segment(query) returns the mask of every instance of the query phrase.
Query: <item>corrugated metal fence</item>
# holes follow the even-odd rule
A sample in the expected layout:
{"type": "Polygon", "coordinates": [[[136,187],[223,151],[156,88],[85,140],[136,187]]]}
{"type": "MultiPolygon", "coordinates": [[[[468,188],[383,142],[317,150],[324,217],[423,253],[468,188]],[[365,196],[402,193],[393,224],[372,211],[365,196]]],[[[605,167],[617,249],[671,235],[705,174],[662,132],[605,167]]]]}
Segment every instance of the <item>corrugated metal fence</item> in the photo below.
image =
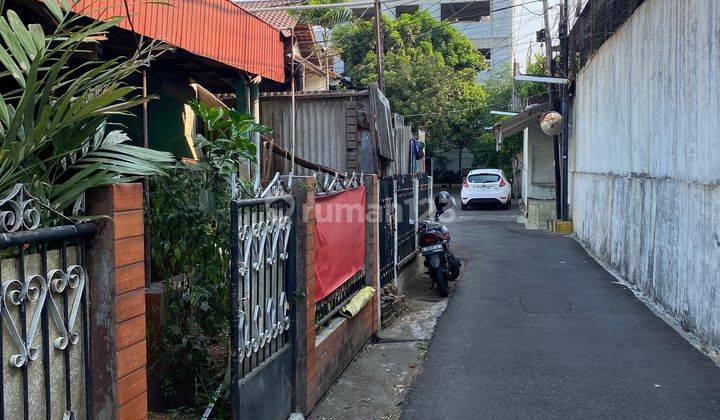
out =
{"type": "MultiPolygon", "coordinates": [[[[372,85],[367,91],[352,91],[298,92],[295,96],[295,155],[310,162],[332,168],[340,172],[353,172],[376,173],[380,175],[406,174],[412,172],[411,151],[412,128],[406,125],[402,116],[396,114],[391,118],[388,100],[372,85]]],[[[261,94],[261,122],[274,130],[270,136],[278,146],[290,151],[293,143],[292,122],[292,96],[287,92],[261,94]]],[[[289,158],[276,156],[271,161],[270,173],[278,172],[285,173],[291,171],[289,158]]],[[[312,171],[296,167],[295,173],[301,175],[312,175],[312,171]]]]}

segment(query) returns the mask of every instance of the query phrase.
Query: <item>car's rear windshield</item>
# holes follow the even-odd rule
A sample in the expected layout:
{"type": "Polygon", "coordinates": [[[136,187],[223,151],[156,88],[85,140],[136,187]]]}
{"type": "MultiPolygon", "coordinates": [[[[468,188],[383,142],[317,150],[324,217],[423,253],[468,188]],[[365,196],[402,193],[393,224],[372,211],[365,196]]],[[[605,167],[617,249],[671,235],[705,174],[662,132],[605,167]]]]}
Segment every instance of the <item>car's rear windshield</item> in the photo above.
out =
{"type": "Polygon", "coordinates": [[[485,174],[481,173],[479,174],[473,174],[468,176],[468,181],[471,183],[491,183],[500,181],[500,176],[497,174],[485,174]]]}

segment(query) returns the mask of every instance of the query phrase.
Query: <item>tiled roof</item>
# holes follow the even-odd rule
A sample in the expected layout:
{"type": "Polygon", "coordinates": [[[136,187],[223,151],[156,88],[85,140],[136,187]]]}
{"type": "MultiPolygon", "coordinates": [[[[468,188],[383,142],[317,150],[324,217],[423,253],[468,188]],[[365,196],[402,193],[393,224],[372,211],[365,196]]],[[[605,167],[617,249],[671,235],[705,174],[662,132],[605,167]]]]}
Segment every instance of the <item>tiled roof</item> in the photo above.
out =
{"type": "Polygon", "coordinates": [[[233,0],[233,2],[250,13],[258,17],[282,32],[285,36],[289,36],[292,30],[297,23],[297,18],[284,10],[255,12],[252,9],[266,8],[271,7],[280,7],[300,3],[300,0],[290,0],[286,1],[280,0],[255,0],[249,1],[233,0]]]}

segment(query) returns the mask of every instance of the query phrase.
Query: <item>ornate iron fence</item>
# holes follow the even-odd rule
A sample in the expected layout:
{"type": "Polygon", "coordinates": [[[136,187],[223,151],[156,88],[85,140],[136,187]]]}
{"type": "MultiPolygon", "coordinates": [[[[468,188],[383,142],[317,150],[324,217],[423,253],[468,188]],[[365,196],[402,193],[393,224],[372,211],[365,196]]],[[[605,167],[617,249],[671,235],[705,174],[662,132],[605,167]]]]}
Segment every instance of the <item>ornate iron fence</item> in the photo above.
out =
{"type": "Polygon", "coordinates": [[[0,397],[2,418],[47,419],[64,419],[91,418],[91,378],[89,367],[87,246],[96,229],[94,224],[78,224],[49,227],[42,227],[40,203],[27,192],[24,186],[18,184],[9,195],[0,200],[0,265],[2,325],[0,329],[0,397]]]}
{"type": "Polygon", "coordinates": [[[379,245],[380,285],[383,286],[393,281],[395,274],[395,201],[394,180],[392,176],[388,176],[379,178],[379,198],[380,212],[378,220],[379,226],[379,245]]]}
{"type": "MultiPolygon", "coordinates": [[[[291,195],[279,195],[281,188],[269,197],[231,201],[232,238],[231,263],[231,300],[232,304],[231,335],[231,369],[233,418],[241,418],[244,407],[253,406],[252,398],[264,399],[266,403],[269,396],[249,395],[243,390],[267,391],[263,380],[253,384],[250,378],[263,369],[279,354],[290,355],[291,335],[289,331],[291,324],[291,306],[294,299],[294,245],[291,239],[295,201],[291,195]]],[[[291,358],[283,357],[280,369],[283,377],[291,378],[291,358]]],[[[283,384],[289,384],[290,379],[282,379],[283,384]]],[[[284,404],[276,401],[276,407],[284,404]]]]}
{"type": "Polygon", "coordinates": [[[415,224],[416,224],[414,206],[415,199],[414,192],[414,180],[412,175],[406,174],[395,176],[397,188],[396,196],[398,212],[397,221],[397,257],[398,265],[402,266],[406,260],[413,256],[417,247],[416,243],[415,224]]]}

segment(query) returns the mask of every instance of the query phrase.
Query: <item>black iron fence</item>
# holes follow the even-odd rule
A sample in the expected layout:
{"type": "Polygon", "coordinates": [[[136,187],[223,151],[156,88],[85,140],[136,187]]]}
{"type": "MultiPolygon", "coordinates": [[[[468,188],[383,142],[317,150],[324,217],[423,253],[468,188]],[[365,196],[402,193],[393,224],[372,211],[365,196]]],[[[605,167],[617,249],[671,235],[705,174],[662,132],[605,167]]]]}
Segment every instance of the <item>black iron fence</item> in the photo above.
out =
{"type": "Polygon", "coordinates": [[[431,196],[430,179],[428,175],[424,173],[417,175],[418,183],[418,219],[421,220],[429,216],[430,204],[431,196]]]}
{"type": "Polygon", "coordinates": [[[412,175],[406,174],[395,176],[396,184],[396,199],[397,217],[396,221],[397,227],[397,263],[399,267],[403,266],[405,262],[413,256],[416,250],[416,240],[415,227],[416,223],[414,185],[414,179],[412,175]]]}
{"type": "Polygon", "coordinates": [[[293,270],[290,266],[294,246],[291,242],[293,220],[294,200],[289,194],[273,197],[231,201],[232,230],[231,283],[230,296],[233,308],[231,323],[231,373],[233,388],[233,404],[240,399],[237,383],[253,372],[267,360],[290,343],[290,294],[294,289],[293,270]]]}
{"type": "Polygon", "coordinates": [[[315,303],[315,323],[316,327],[320,327],[328,320],[334,316],[341,308],[345,306],[352,297],[365,286],[365,275],[364,270],[361,270],[328,295],[315,303]]]}
{"type": "Polygon", "coordinates": [[[379,178],[379,205],[380,205],[378,221],[379,225],[379,253],[380,275],[380,284],[383,286],[393,281],[395,274],[395,203],[394,198],[395,194],[394,180],[392,176],[388,176],[379,178]]]}
{"type": "Polygon", "coordinates": [[[87,246],[96,229],[94,224],[78,224],[42,228],[40,206],[19,183],[9,195],[0,200],[0,270],[2,308],[2,325],[0,329],[0,397],[2,418],[47,419],[91,418],[91,379],[89,363],[87,246]]]}

